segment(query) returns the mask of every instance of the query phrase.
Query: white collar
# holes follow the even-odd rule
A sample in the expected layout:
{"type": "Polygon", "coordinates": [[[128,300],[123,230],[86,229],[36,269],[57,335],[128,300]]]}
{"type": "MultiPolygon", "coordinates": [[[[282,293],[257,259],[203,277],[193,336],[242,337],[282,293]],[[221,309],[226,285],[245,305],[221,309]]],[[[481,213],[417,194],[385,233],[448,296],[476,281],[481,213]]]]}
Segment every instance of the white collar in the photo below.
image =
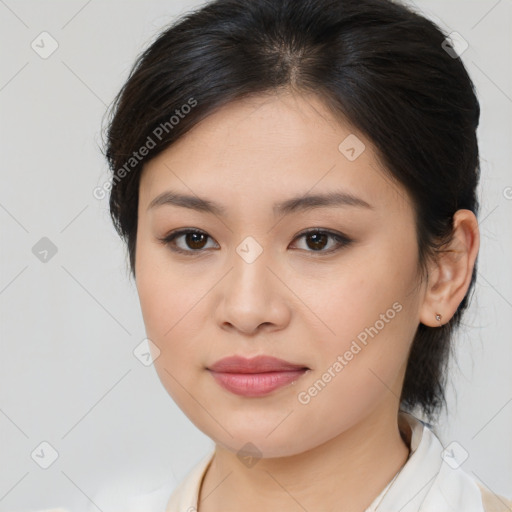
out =
{"type": "Polygon", "coordinates": [[[399,416],[399,421],[404,421],[411,427],[410,457],[393,483],[385,488],[365,512],[460,512],[484,512],[480,490],[474,480],[461,468],[453,454],[453,450],[445,450],[437,437],[428,426],[410,414],[400,411],[399,416]],[[378,509],[374,507],[380,502],[378,509]]]}
{"type": "MultiPolygon", "coordinates": [[[[436,435],[426,425],[410,414],[400,411],[398,420],[410,425],[411,437],[410,443],[411,453],[408,460],[394,481],[385,488],[365,512],[484,512],[480,491],[476,483],[457,463],[451,452],[446,452],[436,435]]],[[[167,504],[166,512],[188,512],[197,510],[198,495],[203,477],[213,458],[214,449],[203,457],[174,490],[167,504]]]]}

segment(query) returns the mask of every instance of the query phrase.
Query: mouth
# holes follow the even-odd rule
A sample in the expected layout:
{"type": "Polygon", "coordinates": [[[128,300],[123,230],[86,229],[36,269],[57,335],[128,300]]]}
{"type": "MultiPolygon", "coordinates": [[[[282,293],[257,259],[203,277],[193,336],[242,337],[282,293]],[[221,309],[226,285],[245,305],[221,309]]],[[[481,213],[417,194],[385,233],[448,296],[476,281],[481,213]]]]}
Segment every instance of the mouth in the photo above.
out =
{"type": "Polygon", "coordinates": [[[237,395],[249,397],[255,397],[264,396],[297,380],[311,369],[303,365],[291,363],[287,361],[268,356],[259,356],[249,359],[238,356],[232,356],[218,361],[206,369],[212,374],[215,381],[223,388],[237,395]]]}

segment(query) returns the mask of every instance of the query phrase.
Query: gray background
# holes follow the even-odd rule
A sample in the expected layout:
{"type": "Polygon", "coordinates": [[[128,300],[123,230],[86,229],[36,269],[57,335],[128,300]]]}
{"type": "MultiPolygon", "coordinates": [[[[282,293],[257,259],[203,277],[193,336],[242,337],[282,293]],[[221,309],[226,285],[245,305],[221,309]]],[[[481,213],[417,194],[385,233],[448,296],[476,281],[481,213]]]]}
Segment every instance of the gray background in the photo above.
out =
{"type": "MultiPolygon", "coordinates": [[[[132,353],[145,336],[134,283],[129,279],[124,248],[110,223],[107,198],[97,201],[91,191],[108,179],[107,167],[99,150],[102,115],[125,79],[136,56],[172,17],[200,4],[193,1],[28,1],[0,0],[1,67],[0,84],[0,130],[1,158],[0,219],[2,227],[0,287],[1,338],[0,395],[0,511],[21,511],[61,506],[71,510],[107,510],[107,498],[97,489],[127,485],[133,493],[180,480],[214,444],[192,425],[167,395],[151,366],[145,367],[132,353]],[[45,60],[30,45],[45,30],[60,46],[45,60]],[[58,250],[43,263],[32,251],[35,245],[46,236],[58,250]],[[47,470],[37,464],[50,463],[51,450],[39,447],[43,440],[51,444],[60,456],[47,470]]],[[[443,445],[456,440],[469,454],[463,469],[496,492],[512,497],[512,273],[510,264],[512,252],[512,172],[511,168],[512,60],[511,1],[428,1],[415,2],[418,8],[449,32],[458,31],[470,44],[462,57],[477,88],[482,110],[479,138],[482,161],[479,273],[474,300],[457,341],[457,360],[451,366],[448,418],[443,417],[439,428],[443,445]]]]}

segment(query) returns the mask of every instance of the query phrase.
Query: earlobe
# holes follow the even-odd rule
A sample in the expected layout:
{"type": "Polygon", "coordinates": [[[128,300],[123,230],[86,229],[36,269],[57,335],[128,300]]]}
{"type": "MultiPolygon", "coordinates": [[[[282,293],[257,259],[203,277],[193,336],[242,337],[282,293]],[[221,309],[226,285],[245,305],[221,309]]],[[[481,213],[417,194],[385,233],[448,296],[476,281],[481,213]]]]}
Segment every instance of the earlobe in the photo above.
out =
{"type": "Polygon", "coordinates": [[[469,210],[461,209],[456,212],[453,217],[453,238],[450,243],[440,249],[430,274],[424,298],[420,311],[420,322],[431,327],[438,327],[448,322],[452,317],[466,294],[469,287],[480,244],[478,222],[474,213],[469,210]]]}

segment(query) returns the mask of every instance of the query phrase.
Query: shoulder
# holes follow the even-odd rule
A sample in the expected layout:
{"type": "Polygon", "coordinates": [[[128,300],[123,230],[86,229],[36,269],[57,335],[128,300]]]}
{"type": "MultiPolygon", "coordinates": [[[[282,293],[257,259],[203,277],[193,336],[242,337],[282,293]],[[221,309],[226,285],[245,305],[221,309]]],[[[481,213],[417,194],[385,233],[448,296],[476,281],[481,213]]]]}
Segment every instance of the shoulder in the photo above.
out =
{"type": "Polygon", "coordinates": [[[477,484],[482,494],[482,503],[484,507],[485,512],[512,512],[512,501],[502,496],[496,494],[492,492],[485,487],[478,483],[477,484]]]}
{"type": "Polygon", "coordinates": [[[173,476],[165,478],[155,478],[152,484],[145,479],[126,476],[117,479],[104,486],[95,493],[91,500],[90,508],[86,512],[97,512],[99,508],[103,512],[160,512],[164,510],[169,497],[173,492],[178,484],[173,476]]]}

